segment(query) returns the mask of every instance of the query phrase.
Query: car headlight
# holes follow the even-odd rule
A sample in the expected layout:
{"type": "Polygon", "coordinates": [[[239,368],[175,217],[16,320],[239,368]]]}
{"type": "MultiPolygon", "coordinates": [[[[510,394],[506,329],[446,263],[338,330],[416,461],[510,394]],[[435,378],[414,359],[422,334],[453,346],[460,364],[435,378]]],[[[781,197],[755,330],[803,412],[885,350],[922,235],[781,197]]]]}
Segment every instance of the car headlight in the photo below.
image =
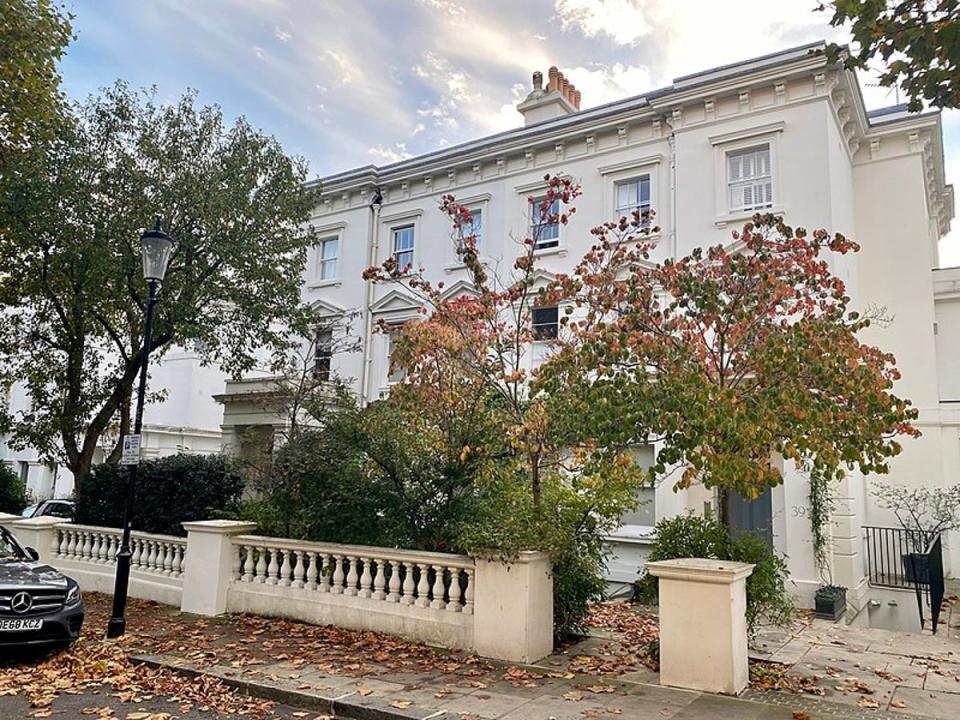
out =
{"type": "Polygon", "coordinates": [[[65,602],[66,606],[73,606],[79,604],[81,600],[81,595],[80,590],[78,585],[73,585],[68,592],[65,602]]]}

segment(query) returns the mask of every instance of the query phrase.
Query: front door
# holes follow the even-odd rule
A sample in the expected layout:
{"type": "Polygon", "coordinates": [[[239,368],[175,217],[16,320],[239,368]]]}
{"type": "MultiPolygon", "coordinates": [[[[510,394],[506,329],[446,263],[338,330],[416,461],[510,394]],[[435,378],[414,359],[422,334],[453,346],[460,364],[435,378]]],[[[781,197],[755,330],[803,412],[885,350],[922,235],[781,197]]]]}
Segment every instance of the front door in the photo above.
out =
{"type": "Polygon", "coordinates": [[[772,547],[773,543],[771,489],[767,488],[757,499],[751,501],[732,491],[729,497],[729,522],[731,527],[754,534],[763,539],[772,547]]]}

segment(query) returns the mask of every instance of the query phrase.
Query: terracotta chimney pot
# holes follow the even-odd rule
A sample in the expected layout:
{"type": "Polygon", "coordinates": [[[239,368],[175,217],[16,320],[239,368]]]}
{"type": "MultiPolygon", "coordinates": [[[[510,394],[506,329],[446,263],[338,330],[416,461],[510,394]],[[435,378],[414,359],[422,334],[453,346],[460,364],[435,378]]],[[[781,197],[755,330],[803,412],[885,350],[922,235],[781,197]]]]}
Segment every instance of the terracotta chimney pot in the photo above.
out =
{"type": "Polygon", "coordinates": [[[548,85],[548,91],[554,91],[558,89],[558,82],[560,73],[556,66],[551,66],[548,71],[548,76],[549,80],[548,85]]]}

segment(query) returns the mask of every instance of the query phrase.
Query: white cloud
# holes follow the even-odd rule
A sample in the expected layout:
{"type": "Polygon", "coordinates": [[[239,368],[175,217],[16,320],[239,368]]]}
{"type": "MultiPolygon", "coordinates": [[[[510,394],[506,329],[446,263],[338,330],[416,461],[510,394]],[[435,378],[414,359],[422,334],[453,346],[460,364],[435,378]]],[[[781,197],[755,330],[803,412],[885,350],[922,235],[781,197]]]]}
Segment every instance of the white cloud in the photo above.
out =
{"type": "Polygon", "coordinates": [[[408,151],[405,143],[397,142],[392,147],[379,144],[368,149],[369,154],[377,160],[383,163],[390,163],[397,162],[412,157],[412,154],[408,151]]]}
{"type": "Polygon", "coordinates": [[[645,4],[639,0],[555,0],[555,10],[564,29],[577,29],[587,37],[607,35],[620,45],[633,45],[652,31],[645,4]]]}
{"type": "Polygon", "coordinates": [[[256,57],[260,60],[266,60],[266,55],[264,49],[258,46],[254,46],[253,51],[256,57]]]}
{"type": "Polygon", "coordinates": [[[287,42],[292,38],[292,34],[288,32],[277,26],[274,29],[274,36],[282,42],[287,42]]]}

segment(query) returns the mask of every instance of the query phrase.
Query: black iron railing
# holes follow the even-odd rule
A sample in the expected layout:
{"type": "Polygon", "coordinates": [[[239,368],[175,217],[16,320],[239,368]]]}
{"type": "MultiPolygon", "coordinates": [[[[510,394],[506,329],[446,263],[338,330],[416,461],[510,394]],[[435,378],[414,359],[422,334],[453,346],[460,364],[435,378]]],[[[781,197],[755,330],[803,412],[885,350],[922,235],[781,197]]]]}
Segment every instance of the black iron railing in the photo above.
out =
{"type": "Polygon", "coordinates": [[[884,527],[864,526],[868,578],[870,584],[875,586],[915,590],[921,627],[925,625],[924,607],[929,607],[932,624],[932,631],[936,633],[944,590],[942,547],[939,533],[884,527]]]}

